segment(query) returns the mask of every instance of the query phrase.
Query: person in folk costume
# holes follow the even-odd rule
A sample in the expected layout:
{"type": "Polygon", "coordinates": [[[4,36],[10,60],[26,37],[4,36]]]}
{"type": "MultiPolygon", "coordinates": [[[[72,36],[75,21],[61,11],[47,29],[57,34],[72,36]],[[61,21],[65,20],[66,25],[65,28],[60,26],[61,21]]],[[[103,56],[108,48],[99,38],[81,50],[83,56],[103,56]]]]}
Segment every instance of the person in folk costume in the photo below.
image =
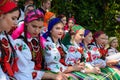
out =
{"type": "Polygon", "coordinates": [[[73,26],[78,24],[76,24],[76,19],[75,21],[74,17],[71,18],[70,19],[69,17],[68,22],[64,28],[65,31],[63,32],[65,32],[62,38],[62,43],[64,43],[64,45],[69,45],[69,42],[71,38],[70,38],[73,33],[74,35],[74,31],[72,29],[73,26]],[[69,41],[66,41],[67,40],[69,41]]]}
{"type": "Polygon", "coordinates": [[[119,52],[117,49],[118,45],[118,41],[117,37],[110,37],[108,41],[109,43],[108,54],[109,56],[115,54],[119,52]]]}
{"type": "Polygon", "coordinates": [[[15,39],[19,37],[19,38],[24,39],[24,40],[28,45],[31,51],[32,55],[32,60],[35,64],[35,66],[33,70],[32,69],[33,80],[48,79],[52,79],[59,80],[59,79],[61,80],[62,78],[66,80],[66,77],[61,73],[56,74],[49,72],[44,71],[44,61],[43,54],[44,56],[43,52],[44,46],[43,44],[46,42],[45,39],[41,36],[40,35],[40,31],[43,26],[43,24],[44,14],[38,10],[34,10],[29,12],[28,13],[25,17],[24,24],[23,24],[16,29],[13,33],[12,35],[13,39],[15,39]]]}
{"type": "Polygon", "coordinates": [[[64,25],[64,33],[62,37],[62,40],[64,38],[66,34],[66,30],[68,30],[67,19],[67,17],[63,14],[61,14],[56,17],[59,18],[60,18],[64,25]]]}
{"type": "Polygon", "coordinates": [[[113,60],[111,57],[111,59],[113,63],[112,62],[110,66],[111,67],[116,71],[119,73],[120,73],[120,60],[119,51],[117,49],[118,45],[118,41],[117,37],[110,37],[108,42],[109,42],[108,54],[108,58],[109,56],[113,56],[114,58],[113,60]],[[116,55],[117,56],[115,56],[115,55],[116,55]],[[115,62],[113,62],[113,61],[114,61],[115,62]]]}
{"type": "Polygon", "coordinates": [[[51,5],[51,1],[53,0],[41,0],[41,5],[38,9],[42,12],[43,12],[44,16],[45,14],[45,13],[50,11],[51,5]]]}
{"type": "MultiPolygon", "coordinates": [[[[31,5],[27,5],[24,10],[24,16],[30,11],[35,9],[35,6],[30,4],[31,5]]],[[[24,17],[23,20],[19,21],[17,27],[21,26],[20,25],[24,23],[24,17]]]]}
{"type": "Polygon", "coordinates": [[[62,72],[67,74],[67,75],[72,77],[73,78],[77,78],[74,76],[68,74],[71,73],[73,71],[79,71],[83,69],[84,68],[84,64],[82,63],[76,63],[75,65],[71,66],[65,66],[64,58],[66,54],[67,50],[66,48],[61,42],[62,35],[64,34],[64,26],[62,22],[59,18],[54,18],[51,20],[50,21],[48,25],[48,31],[42,36],[46,39],[46,43],[44,44],[45,46],[45,62],[48,70],[49,70],[53,72],[57,72],[55,73],[62,72]]]}
{"type": "MultiPolygon", "coordinates": [[[[90,64],[92,63],[86,62],[86,60],[84,56],[83,49],[84,51],[85,47],[82,48],[80,45],[80,44],[82,41],[83,39],[84,41],[84,32],[87,32],[85,31],[87,30],[83,31],[85,30],[79,25],[76,25],[72,27],[72,29],[74,32],[75,33],[71,35],[71,37],[70,41],[68,40],[65,41],[70,43],[65,46],[67,47],[69,52],[67,56],[66,57],[66,63],[70,65],[74,65],[77,60],[80,60],[81,62],[85,62],[84,65],[85,63],[84,73],[80,73],[83,71],[79,72],[74,72],[73,74],[80,78],[81,79],[86,78],[97,79],[99,77],[101,79],[102,79],[105,77],[98,74],[101,74],[100,68],[96,66],[95,67],[90,64]],[[90,74],[90,73],[94,73],[95,74],[90,74]],[[95,75],[96,73],[97,75],[98,76],[95,75]]],[[[91,39],[87,39],[87,41],[89,40],[91,39]]],[[[89,42],[91,42],[90,40],[89,42]]]]}
{"type": "Polygon", "coordinates": [[[106,50],[104,45],[105,45],[106,38],[106,34],[102,31],[98,31],[94,33],[93,38],[93,42],[87,46],[91,49],[91,50],[96,51],[98,52],[99,50],[99,56],[96,56],[93,62],[94,67],[95,66],[98,66],[102,69],[100,70],[108,75],[105,75],[109,77],[107,78],[113,78],[111,79],[119,80],[120,79],[120,75],[115,71],[111,68],[109,67],[112,62],[113,64],[114,60],[106,61],[107,51],[108,50],[106,50]],[[104,64],[104,66],[100,65],[103,64],[104,64]]]}
{"type": "Polygon", "coordinates": [[[20,12],[15,3],[9,0],[1,0],[0,3],[1,3],[0,6],[0,80],[26,80],[24,79],[28,80],[32,80],[32,77],[30,67],[29,65],[31,61],[31,57],[29,57],[30,55],[30,51],[26,44],[24,42],[20,43],[17,41],[20,45],[18,46],[15,40],[12,39],[10,35],[6,34],[12,29],[12,27],[17,25],[17,20],[20,14],[20,12]],[[20,51],[20,46],[21,46],[24,45],[24,49],[22,48],[20,51]],[[23,50],[27,49],[28,49],[28,52],[27,53],[23,50]]]}
{"type": "MultiPolygon", "coordinates": [[[[100,53],[96,47],[91,48],[89,45],[92,41],[93,40],[92,33],[90,30],[85,30],[84,35],[84,40],[83,40],[81,44],[80,42],[80,46],[83,47],[84,51],[83,49],[83,52],[85,59],[86,62],[94,62],[96,59],[99,60],[100,56],[100,53]]],[[[103,60],[103,63],[97,66],[100,67],[105,67],[106,65],[104,62],[103,60]]],[[[100,62],[102,62],[102,60],[98,61],[100,62]]]]}
{"type": "MultiPolygon", "coordinates": [[[[83,60],[88,64],[90,64],[87,66],[92,67],[94,67],[98,69],[100,69],[102,67],[103,69],[106,65],[104,61],[100,59],[99,60],[100,54],[97,48],[96,47],[92,48],[89,47],[89,45],[92,41],[93,40],[92,33],[90,30],[85,30],[84,33],[84,38],[82,42],[81,44],[80,42],[80,45],[83,49],[83,55],[85,59],[83,60]],[[99,64],[94,64],[97,62],[99,64]]],[[[106,80],[108,78],[103,77],[106,75],[106,73],[100,72],[100,74],[96,76],[97,75],[91,74],[89,75],[93,77],[96,79],[98,78],[106,80]],[[105,75],[103,75],[104,73],[105,75]]]]}
{"type": "Polygon", "coordinates": [[[75,24],[76,26],[76,20],[74,19],[74,15],[73,17],[69,18],[67,23],[66,24],[65,28],[64,26],[65,31],[65,35],[66,34],[71,31],[71,29],[75,24]]]}
{"type": "Polygon", "coordinates": [[[64,29],[65,31],[65,27],[67,23],[67,19],[66,15],[62,14],[61,14],[56,17],[59,18],[60,18],[64,25],[64,29]]]}

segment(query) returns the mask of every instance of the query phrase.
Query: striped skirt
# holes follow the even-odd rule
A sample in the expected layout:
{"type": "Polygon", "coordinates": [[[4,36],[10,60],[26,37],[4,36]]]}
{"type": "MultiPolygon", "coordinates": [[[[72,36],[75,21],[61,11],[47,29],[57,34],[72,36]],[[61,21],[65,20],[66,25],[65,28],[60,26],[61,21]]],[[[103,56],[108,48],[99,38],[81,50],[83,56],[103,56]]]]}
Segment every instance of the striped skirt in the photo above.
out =
{"type": "Polygon", "coordinates": [[[80,72],[71,72],[73,73],[69,74],[70,76],[68,80],[120,80],[120,75],[113,69],[109,67],[105,67],[107,68],[102,68],[101,71],[103,73],[99,74],[95,74],[89,73],[91,74],[87,74],[80,72]]]}

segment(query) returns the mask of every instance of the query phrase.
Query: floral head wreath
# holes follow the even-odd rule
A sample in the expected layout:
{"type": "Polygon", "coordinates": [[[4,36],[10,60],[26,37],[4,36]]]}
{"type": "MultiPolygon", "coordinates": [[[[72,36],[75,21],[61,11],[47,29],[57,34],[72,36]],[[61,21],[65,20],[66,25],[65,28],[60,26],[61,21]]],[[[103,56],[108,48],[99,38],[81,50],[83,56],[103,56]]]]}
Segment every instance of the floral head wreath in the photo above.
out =
{"type": "Polygon", "coordinates": [[[18,6],[12,1],[10,0],[0,0],[0,14],[2,14],[6,13],[10,11],[16,7],[18,6]]]}
{"type": "Polygon", "coordinates": [[[44,17],[44,15],[40,10],[36,9],[38,10],[33,10],[27,13],[26,17],[25,15],[25,20],[23,20],[27,23],[29,23],[30,22],[38,19],[41,18],[43,19],[44,17]]]}

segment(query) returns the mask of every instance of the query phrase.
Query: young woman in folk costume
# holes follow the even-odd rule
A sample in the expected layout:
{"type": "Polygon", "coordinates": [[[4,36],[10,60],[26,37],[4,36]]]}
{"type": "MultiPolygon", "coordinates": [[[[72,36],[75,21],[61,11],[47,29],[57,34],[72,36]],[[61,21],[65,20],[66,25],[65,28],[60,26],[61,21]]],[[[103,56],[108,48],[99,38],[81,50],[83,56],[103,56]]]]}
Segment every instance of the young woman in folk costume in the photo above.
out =
{"type": "MultiPolygon", "coordinates": [[[[63,44],[61,42],[61,38],[64,33],[64,26],[62,22],[59,18],[52,18],[54,19],[50,20],[48,27],[48,32],[47,32],[43,35],[44,37],[47,41],[45,44],[45,61],[47,69],[53,72],[57,72],[55,73],[59,72],[68,73],[68,74],[72,72],[73,71],[79,71],[83,69],[84,68],[84,64],[83,63],[79,63],[79,62],[72,66],[65,66],[64,58],[66,54],[64,53],[68,52],[65,50],[67,50],[63,44]]],[[[71,76],[70,74],[69,76],[71,76]]]]}
{"type": "Polygon", "coordinates": [[[29,12],[28,13],[25,17],[24,24],[23,24],[16,29],[13,33],[12,35],[13,39],[15,39],[19,37],[23,39],[24,39],[24,40],[28,45],[31,51],[32,55],[32,60],[35,64],[35,65],[34,69],[32,73],[33,77],[34,80],[47,79],[53,79],[58,80],[64,78],[62,79],[66,79],[66,78],[62,73],[54,74],[50,72],[46,72],[42,70],[44,70],[43,52],[43,48],[44,48],[43,44],[45,41],[45,39],[44,38],[40,36],[40,31],[43,26],[43,22],[44,14],[38,10],[34,10],[29,12]]]}
{"type": "Polygon", "coordinates": [[[106,60],[111,60],[112,60],[113,64],[112,62],[110,66],[111,67],[115,70],[120,74],[120,54],[118,50],[117,49],[118,45],[118,41],[117,37],[110,37],[108,42],[109,42],[108,55],[109,59],[107,57],[106,60]],[[114,63],[113,61],[114,59],[114,63]]]}
{"type": "Polygon", "coordinates": [[[109,43],[108,53],[109,57],[111,55],[113,55],[119,52],[117,49],[119,45],[118,46],[118,41],[117,37],[110,37],[108,41],[109,43]]]}
{"type": "Polygon", "coordinates": [[[13,40],[10,35],[6,34],[13,28],[11,27],[18,25],[16,24],[20,13],[18,8],[17,7],[15,3],[9,0],[1,0],[0,3],[1,3],[0,6],[0,80],[14,80],[15,77],[18,80],[24,80],[24,79],[28,80],[32,80],[31,70],[29,69],[31,69],[29,65],[31,62],[30,50],[29,49],[25,43],[24,42],[20,42],[20,43],[17,41],[19,44],[18,46],[16,42],[16,41],[13,40]],[[20,51],[20,46],[24,46],[24,50],[23,47],[20,51]],[[27,48],[28,52],[26,53],[25,51],[27,48]]]}
{"type": "MultiPolygon", "coordinates": [[[[80,44],[84,38],[84,29],[80,26],[78,25],[74,25],[76,26],[73,26],[71,30],[75,31],[73,32],[75,33],[71,35],[71,39],[69,40],[64,41],[64,42],[68,42],[70,43],[66,45],[67,48],[69,52],[66,57],[66,61],[65,61],[67,65],[74,65],[77,60],[80,60],[81,62],[85,62],[85,67],[83,71],[85,71],[83,72],[85,73],[77,72],[72,73],[81,79],[86,78],[90,78],[95,79],[100,78],[104,79],[104,76],[101,75],[100,76],[101,72],[99,67],[95,67],[90,64],[92,63],[87,62],[84,60],[85,58],[83,53],[84,47],[82,48],[81,46],[80,48],[80,44]],[[90,74],[92,73],[96,73],[94,74],[90,74]],[[96,74],[97,74],[97,76],[95,75],[96,74]]],[[[89,40],[91,39],[87,39],[89,40]]],[[[90,42],[92,41],[88,41],[90,42]]]]}
{"type": "Polygon", "coordinates": [[[67,17],[63,14],[59,15],[58,14],[57,18],[60,18],[64,25],[64,29],[65,31],[65,27],[67,22],[67,17]]]}
{"type": "MultiPolygon", "coordinates": [[[[76,19],[75,21],[74,17],[70,17],[72,18],[69,18],[67,23],[65,24],[67,25],[64,25],[65,34],[68,34],[66,33],[70,32],[71,28],[76,24],[76,19]]],[[[61,18],[61,20],[62,20],[62,19],[61,18]]]]}
{"type": "MultiPolygon", "coordinates": [[[[102,72],[107,74],[105,75],[109,77],[107,78],[118,80],[120,79],[120,75],[115,71],[111,68],[107,66],[110,66],[111,62],[112,63],[117,61],[112,60],[108,61],[105,60],[107,53],[107,51],[104,47],[105,44],[104,44],[106,40],[106,34],[102,31],[98,31],[94,33],[93,37],[93,41],[89,46],[88,44],[89,51],[87,51],[89,54],[88,53],[89,57],[87,60],[90,62],[91,62],[92,65],[100,67],[102,72]],[[89,56],[92,54],[94,53],[94,55],[93,56],[89,56]]],[[[84,53],[86,53],[85,50],[84,53]]]]}
{"type": "Polygon", "coordinates": [[[69,32],[67,31],[68,32],[65,31],[69,29],[68,28],[67,21],[67,17],[63,14],[59,15],[58,14],[57,18],[60,18],[63,23],[64,27],[64,33],[62,39],[63,39],[66,34],[67,33],[69,32]]]}

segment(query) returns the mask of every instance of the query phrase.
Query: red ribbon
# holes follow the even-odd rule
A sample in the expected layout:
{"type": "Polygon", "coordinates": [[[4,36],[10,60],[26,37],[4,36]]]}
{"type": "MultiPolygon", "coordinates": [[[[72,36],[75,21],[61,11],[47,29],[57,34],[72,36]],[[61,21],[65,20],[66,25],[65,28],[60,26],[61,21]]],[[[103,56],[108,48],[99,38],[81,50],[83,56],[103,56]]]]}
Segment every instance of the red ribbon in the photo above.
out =
{"type": "Polygon", "coordinates": [[[14,74],[11,68],[11,66],[9,62],[7,62],[7,56],[5,56],[4,59],[3,67],[3,71],[8,73],[9,76],[13,76],[14,74]]]}
{"type": "Polygon", "coordinates": [[[18,72],[19,69],[18,68],[17,64],[18,58],[16,58],[15,57],[14,62],[12,66],[13,73],[18,72]]]}

